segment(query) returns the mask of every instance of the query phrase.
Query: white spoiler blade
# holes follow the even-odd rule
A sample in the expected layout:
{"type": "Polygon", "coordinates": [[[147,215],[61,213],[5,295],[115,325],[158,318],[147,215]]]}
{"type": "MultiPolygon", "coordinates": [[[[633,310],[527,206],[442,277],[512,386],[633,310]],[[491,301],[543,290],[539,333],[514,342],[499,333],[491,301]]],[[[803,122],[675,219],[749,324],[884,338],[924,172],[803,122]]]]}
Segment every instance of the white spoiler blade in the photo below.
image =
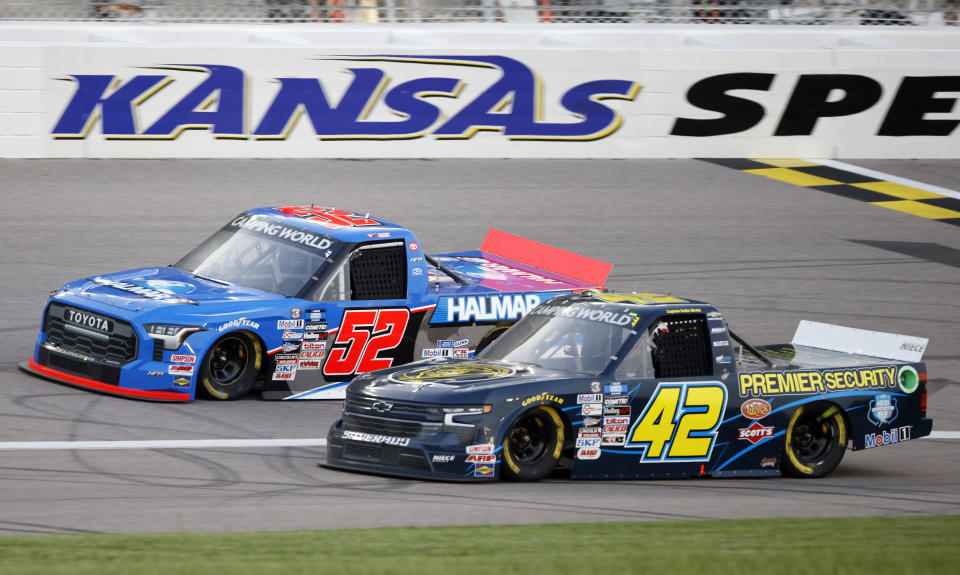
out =
{"type": "Polygon", "coordinates": [[[920,362],[928,342],[927,338],[864,330],[804,320],[799,323],[791,344],[847,353],[911,362],[920,362]]]}

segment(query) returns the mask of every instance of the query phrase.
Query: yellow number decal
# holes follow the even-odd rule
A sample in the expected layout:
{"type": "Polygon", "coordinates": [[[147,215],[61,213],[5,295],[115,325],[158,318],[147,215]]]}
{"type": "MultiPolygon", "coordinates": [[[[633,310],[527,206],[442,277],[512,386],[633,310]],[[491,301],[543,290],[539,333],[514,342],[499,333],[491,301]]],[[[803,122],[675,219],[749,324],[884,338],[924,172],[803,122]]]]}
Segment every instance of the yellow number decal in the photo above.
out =
{"type": "Polygon", "coordinates": [[[717,430],[726,406],[726,389],[718,383],[696,383],[668,384],[660,383],[643,412],[631,428],[626,447],[645,448],[640,461],[702,461],[709,460],[716,437],[717,430]]]}
{"type": "Polygon", "coordinates": [[[642,444],[647,446],[643,458],[659,459],[662,455],[665,445],[671,442],[675,429],[675,418],[681,390],[679,386],[672,387],[660,387],[651,399],[642,415],[635,424],[630,434],[630,439],[627,445],[642,444]]]}

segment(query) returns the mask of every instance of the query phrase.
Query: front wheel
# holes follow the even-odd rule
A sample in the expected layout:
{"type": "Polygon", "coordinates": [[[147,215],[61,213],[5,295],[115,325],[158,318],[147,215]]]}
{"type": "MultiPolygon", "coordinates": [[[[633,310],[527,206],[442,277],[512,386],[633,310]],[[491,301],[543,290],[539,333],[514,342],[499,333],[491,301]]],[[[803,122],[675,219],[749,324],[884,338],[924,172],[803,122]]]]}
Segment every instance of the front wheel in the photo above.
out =
{"type": "Polygon", "coordinates": [[[199,381],[198,390],[204,397],[220,400],[233,400],[245,396],[254,385],[258,376],[262,360],[262,351],[258,340],[242,332],[233,332],[216,341],[204,358],[199,370],[199,381]]]}
{"type": "Polygon", "coordinates": [[[564,424],[558,412],[550,406],[538,406],[521,414],[511,425],[503,439],[503,473],[506,478],[517,481],[536,481],[550,474],[556,466],[562,452],[564,441],[564,424]]]}
{"type": "Polygon", "coordinates": [[[833,471],[840,462],[845,452],[847,439],[847,429],[842,411],[838,406],[831,404],[815,404],[798,407],[794,412],[786,429],[783,456],[781,460],[781,471],[786,475],[801,478],[823,477],[833,471]]]}

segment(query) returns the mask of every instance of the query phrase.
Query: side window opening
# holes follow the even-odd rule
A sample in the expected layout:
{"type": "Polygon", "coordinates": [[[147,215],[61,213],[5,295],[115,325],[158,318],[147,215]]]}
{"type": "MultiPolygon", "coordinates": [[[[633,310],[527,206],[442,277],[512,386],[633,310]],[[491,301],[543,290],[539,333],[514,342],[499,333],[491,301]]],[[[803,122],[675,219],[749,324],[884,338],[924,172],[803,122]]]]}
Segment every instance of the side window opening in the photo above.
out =
{"type": "Polygon", "coordinates": [[[713,376],[713,362],[711,356],[711,344],[705,315],[686,315],[684,316],[663,316],[651,324],[649,336],[651,359],[655,378],[713,376]]]}
{"type": "Polygon", "coordinates": [[[351,254],[349,264],[349,284],[351,300],[403,299],[407,297],[406,248],[401,242],[392,244],[363,246],[351,254]]]}

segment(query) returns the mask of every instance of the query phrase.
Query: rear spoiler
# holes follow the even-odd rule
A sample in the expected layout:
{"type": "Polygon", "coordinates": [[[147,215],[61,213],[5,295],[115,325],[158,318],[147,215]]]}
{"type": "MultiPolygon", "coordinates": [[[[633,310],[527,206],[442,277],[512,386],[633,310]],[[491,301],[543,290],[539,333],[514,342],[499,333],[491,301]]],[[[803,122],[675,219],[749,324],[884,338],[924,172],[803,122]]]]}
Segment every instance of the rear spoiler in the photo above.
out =
{"type": "Polygon", "coordinates": [[[929,339],[919,337],[872,331],[804,320],[799,323],[791,344],[846,353],[911,362],[920,362],[929,339]]]}
{"type": "Polygon", "coordinates": [[[495,229],[490,229],[479,250],[487,253],[601,288],[609,275],[613,265],[571,252],[495,229]]]}

